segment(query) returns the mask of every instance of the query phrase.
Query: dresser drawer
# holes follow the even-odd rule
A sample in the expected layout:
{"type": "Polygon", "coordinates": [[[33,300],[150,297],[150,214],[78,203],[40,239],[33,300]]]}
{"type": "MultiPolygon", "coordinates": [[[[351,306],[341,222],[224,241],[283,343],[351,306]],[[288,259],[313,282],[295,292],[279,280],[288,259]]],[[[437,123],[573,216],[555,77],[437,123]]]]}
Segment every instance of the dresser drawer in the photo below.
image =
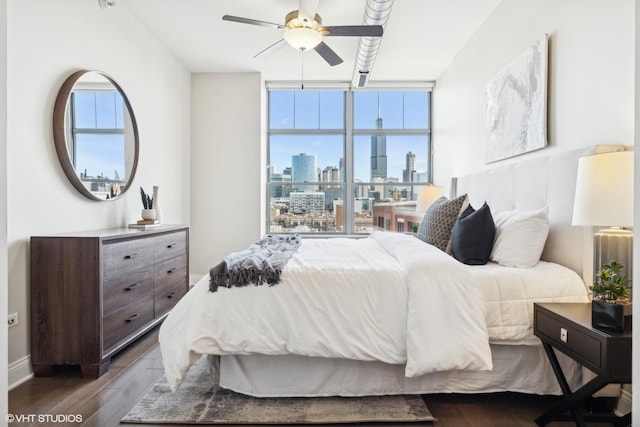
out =
{"type": "Polygon", "coordinates": [[[156,291],[178,284],[182,284],[186,287],[188,282],[187,269],[187,258],[185,254],[181,256],[175,257],[155,264],[154,284],[156,291]]]}
{"type": "Polygon", "coordinates": [[[154,252],[155,260],[158,261],[171,258],[180,255],[185,254],[187,250],[187,235],[186,231],[180,231],[155,237],[154,240],[154,252]]]}
{"type": "Polygon", "coordinates": [[[154,260],[153,238],[146,238],[112,243],[105,243],[103,246],[103,275],[105,278],[140,269],[149,265],[153,264],[154,260]]]}
{"type": "Polygon", "coordinates": [[[541,311],[536,311],[536,332],[546,335],[549,339],[558,343],[558,348],[562,349],[566,349],[572,352],[577,356],[582,358],[591,363],[597,367],[601,367],[601,342],[594,338],[580,331],[541,311]],[[561,330],[563,327],[566,331],[566,342],[561,341],[561,330]]]}
{"type": "Polygon", "coordinates": [[[104,280],[103,289],[103,314],[106,315],[122,307],[145,298],[153,294],[153,267],[150,266],[145,269],[135,271],[121,275],[108,278],[104,280]]]}
{"type": "Polygon", "coordinates": [[[142,327],[154,319],[154,300],[151,294],[142,299],[123,307],[108,315],[103,317],[103,348],[105,351],[142,327]]]}
{"type": "Polygon", "coordinates": [[[186,294],[187,288],[185,284],[178,284],[171,287],[166,287],[157,291],[155,295],[155,314],[156,318],[162,316],[171,310],[176,303],[186,294]]]}

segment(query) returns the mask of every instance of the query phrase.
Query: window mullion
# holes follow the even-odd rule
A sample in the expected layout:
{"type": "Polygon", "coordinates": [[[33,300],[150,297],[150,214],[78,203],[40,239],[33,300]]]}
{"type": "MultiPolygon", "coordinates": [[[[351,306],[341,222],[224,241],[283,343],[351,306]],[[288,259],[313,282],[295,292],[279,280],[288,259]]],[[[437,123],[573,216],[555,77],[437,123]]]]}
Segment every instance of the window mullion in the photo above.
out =
{"type": "Polygon", "coordinates": [[[353,234],[355,229],[354,196],[355,192],[354,181],[354,160],[353,155],[354,151],[353,142],[353,91],[345,91],[345,159],[344,164],[346,165],[345,170],[345,193],[343,202],[345,219],[344,220],[345,228],[344,232],[347,234],[353,234]]]}
{"type": "Polygon", "coordinates": [[[427,135],[431,134],[430,129],[353,129],[352,132],[355,135],[365,135],[369,136],[384,135],[427,135]]]}

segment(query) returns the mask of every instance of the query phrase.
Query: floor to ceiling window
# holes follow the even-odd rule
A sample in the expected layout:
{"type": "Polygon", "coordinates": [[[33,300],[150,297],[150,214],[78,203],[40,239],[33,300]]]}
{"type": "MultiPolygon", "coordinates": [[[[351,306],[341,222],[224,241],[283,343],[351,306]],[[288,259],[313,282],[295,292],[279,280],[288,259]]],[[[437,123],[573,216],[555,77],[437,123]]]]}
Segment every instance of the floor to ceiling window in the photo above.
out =
{"type": "Polygon", "coordinates": [[[388,215],[391,210],[415,211],[420,187],[432,184],[430,135],[431,93],[428,85],[416,88],[369,88],[355,91],[338,87],[327,87],[298,90],[268,83],[268,129],[267,230],[271,233],[289,233],[361,234],[381,229],[409,232],[412,224],[388,215]]]}

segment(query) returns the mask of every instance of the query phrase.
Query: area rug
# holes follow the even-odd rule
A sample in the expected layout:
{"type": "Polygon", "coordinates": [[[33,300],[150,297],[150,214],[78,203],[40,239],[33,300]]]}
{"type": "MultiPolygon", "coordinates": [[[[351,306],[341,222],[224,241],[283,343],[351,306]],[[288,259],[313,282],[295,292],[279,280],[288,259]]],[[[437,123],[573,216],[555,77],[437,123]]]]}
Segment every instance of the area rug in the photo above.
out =
{"type": "Polygon", "coordinates": [[[185,381],[176,392],[172,393],[164,376],[132,409],[121,421],[125,423],[174,424],[318,424],[380,422],[405,422],[436,421],[420,396],[397,396],[293,398],[257,398],[244,395],[220,388],[215,370],[210,372],[205,356],[191,369],[185,381]]]}

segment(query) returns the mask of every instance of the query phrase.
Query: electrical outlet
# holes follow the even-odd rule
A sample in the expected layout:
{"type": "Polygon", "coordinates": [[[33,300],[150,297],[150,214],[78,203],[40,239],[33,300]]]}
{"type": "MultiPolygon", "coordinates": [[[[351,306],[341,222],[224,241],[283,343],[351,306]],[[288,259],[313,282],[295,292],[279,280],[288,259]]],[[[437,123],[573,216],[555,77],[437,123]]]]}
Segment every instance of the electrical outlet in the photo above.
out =
{"type": "Polygon", "coordinates": [[[8,316],[8,327],[12,327],[18,325],[19,321],[18,314],[17,312],[15,313],[13,313],[8,316]]]}
{"type": "Polygon", "coordinates": [[[560,331],[560,337],[561,341],[566,343],[568,338],[568,332],[565,328],[561,328],[560,331]]]}

